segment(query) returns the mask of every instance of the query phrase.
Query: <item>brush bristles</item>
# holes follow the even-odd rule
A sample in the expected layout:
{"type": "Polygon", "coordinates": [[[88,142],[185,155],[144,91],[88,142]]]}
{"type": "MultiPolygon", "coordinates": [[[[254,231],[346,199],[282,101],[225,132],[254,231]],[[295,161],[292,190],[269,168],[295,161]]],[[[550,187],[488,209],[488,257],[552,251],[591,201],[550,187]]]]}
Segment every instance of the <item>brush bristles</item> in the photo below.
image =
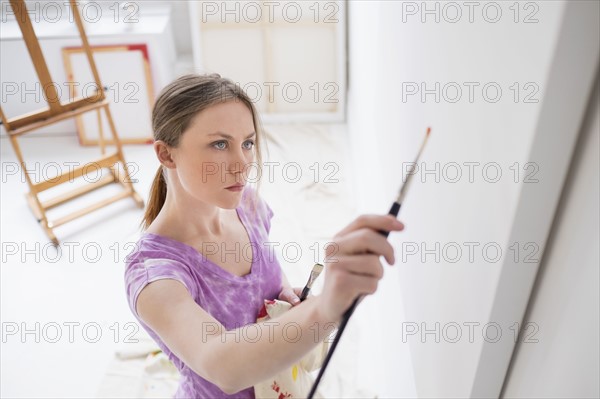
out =
{"type": "Polygon", "coordinates": [[[322,264],[316,263],[313,267],[313,268],[309,277],[309,280],[307,284],[307,287],[312,288],[313,283],[318,277],[322,271],[324,267],[322,264]]]}

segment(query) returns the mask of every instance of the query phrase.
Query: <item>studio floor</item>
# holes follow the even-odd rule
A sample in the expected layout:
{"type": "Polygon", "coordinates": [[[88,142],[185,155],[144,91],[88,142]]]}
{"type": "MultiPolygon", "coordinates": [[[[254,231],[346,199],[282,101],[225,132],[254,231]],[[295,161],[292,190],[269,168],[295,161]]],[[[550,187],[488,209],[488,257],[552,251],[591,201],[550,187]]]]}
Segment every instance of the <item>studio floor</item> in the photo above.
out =
{"type": "MultiPolygon", "coordinates": [[[[143,330],[137,325],[126,303],[123,279],[124,259],[139,236],[142,212],[131,199],[124,199],[55,229],[61,248],[54,248],[28,208],[25,198],[27,185],[9,140],[5,136],[0,140],[2,164],[1,217],[2,250],[1,285],[2,348],[1,353],[1,397],[130,397],[144,394],[139,370],[144,362],[118,363],[115,356],[116,351],[131,349],[136,337],[143,338],[143,330]]],[[[262,176],[260,192],[275,212],[270,239],[301,250],[276,253],[292,285],[303,286],[313,263],[321,258],[324,244],[355,216],[349,181],[352,172],[349,166],[349,144],[344,126],[332,125],[305,126],[267,126],[270,171],[262,176]]],[[[29,172],[39,179],[51,177],[66,170],[75,163],[82,164],[98,157],[98,148],[80,146],[75,135],[26,137],[20,140],[29,172]]],[[[359,393],[353,385],[352,344],[340,350],[323,385],[323,391],[340,397],[356,397],[359,393]]],[[[126,145],[124,149],[125,158],[131,166],[135,188],[145,199],[158,164],[150,145],[126,145]]],[[[60,215],[110,194],[111,187],[103,189],[55,210],[49,215],[60,215]]],[[[344,339],[354,340],[350,327],[344,339]]],[[[314,292],[321,290],[318,283],[314,292]]]]}

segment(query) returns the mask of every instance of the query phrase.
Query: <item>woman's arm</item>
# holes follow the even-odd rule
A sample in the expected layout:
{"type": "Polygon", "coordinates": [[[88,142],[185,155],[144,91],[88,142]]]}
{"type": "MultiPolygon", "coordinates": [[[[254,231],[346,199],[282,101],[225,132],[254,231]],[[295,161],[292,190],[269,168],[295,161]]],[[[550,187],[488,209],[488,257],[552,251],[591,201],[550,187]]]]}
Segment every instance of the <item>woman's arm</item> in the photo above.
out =
{"type": "Polygon", "coordinates": [[[384,256],[390,265],[395,262],[393,248],[378,231],[400,231],[405,227],[391,215],[362,215],[336,235],[332,241],[336,244],[327,247],[325,251],[326,272],[322,294],[307,299],[275,319],[253,324],[231,331],[226,331],[223,326],[196,303],[182,283],[168,279],[152,282],[142,289],[136,304],[138,314],[145,323],[157,333],[174,354],[187,364],[193,371],[218,386],[225,392],[231,394],[265,380],[285,368],[290,366],[323,341],[341,319],[343,314],[358,296],[374,293],[384,272],[379,257],[384,256]]]}
{"type": "Polygon", "coordinates": [[[294,307],[276,319],[254,324],[227,332],[223,326],[196,303],[182,284],[175,280],[164,279],[148,284],[140,293],[137,302],[137,311],[142,320],[157,333],[170,350],[196,373],[216,385],[226,393],[233,394],[268,378],[291,365],[320,343],[333,331],[334,325],[320,315],[316,306],[315,298],[309,298],[299,306],[294,307]]]}

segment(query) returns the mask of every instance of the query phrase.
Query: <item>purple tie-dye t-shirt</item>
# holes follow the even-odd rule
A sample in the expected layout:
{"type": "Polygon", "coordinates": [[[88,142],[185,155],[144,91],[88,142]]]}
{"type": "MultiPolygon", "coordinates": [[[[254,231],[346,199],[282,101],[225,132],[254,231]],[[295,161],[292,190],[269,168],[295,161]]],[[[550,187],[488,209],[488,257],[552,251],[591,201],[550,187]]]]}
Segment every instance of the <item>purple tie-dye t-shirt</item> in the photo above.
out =
{"type": "Polygon", "coordinates": [[[136,248],[126,257],[125,283],[128,302],[133,313],[143,327],[178,369],[181,375],[179,387],[175,395],[176,398],[254,398],[254,388],[250,387],[230,396],[213,384],[192,371],[183,361],[176,357],[154,332],[141,320],[136,310],[136,303],[139,293],[148,284],[159,279],[173,279],[182,282],[196,303],[215,318],[229,331],[255,322],[264,299],[272,299],[277,297],[282,287],[282,270],[268,242],[268,235],[273,212],[266,202],[258,197],[256,210],[253,214],[250,197],[257,193],[254,189],[246,187],[242,195],[242,200],[236,210],[249,236],[251,245],[246,248],[240,247],[235,249],[220,247],[220,252],[229,251],[226,259],[231,260],[230,256],[246,257],[253,260],[250,273],[241,277],[232,274],[209,260],[194,248],[183,243],[160,235],[144,233],[138,242],[136,248]]]}

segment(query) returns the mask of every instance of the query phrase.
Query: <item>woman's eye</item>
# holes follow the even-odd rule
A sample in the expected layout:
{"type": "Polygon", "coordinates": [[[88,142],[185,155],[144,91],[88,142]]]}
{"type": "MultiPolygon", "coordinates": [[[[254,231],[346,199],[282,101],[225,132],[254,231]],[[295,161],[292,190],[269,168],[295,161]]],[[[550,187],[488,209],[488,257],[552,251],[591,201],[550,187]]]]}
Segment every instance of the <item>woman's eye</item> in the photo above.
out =
{"type": "Polygon", "coordinates": [[[255,143],[253,142],[255,141],[249,140],[244,143],[244,148],[249,150],[250,148],[251,150],[255,143]]]}
{"type": "Polygon", "coordinates": [[[226,148],[226,142],[224,141],[221,141],[213,143],[213,147],[215,147],[217,149],[222,150],[226,148]]]}

